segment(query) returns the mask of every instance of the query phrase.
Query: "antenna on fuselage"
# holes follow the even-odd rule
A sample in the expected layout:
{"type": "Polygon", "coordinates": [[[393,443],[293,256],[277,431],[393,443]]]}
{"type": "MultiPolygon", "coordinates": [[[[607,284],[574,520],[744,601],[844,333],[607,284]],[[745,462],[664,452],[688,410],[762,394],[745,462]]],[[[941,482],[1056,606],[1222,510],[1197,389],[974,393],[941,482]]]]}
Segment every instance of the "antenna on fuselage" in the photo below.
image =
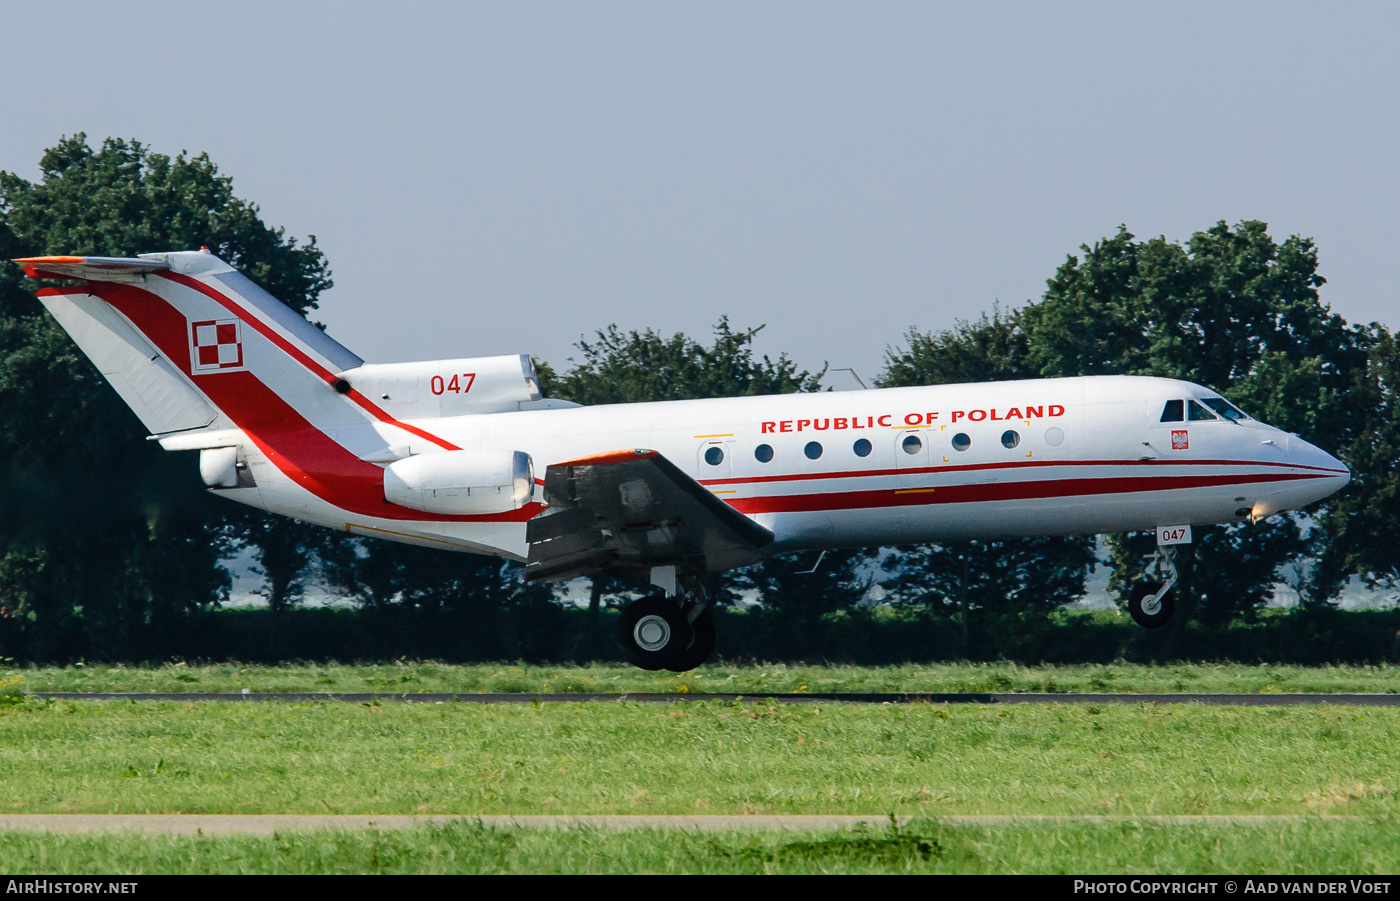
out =
{"type": "Polygon", "coordinates": [[[812,568],[813,569],[802,571],[798,571],[794,574],[811,574],[817,572],[826,553],[826,550],[822,550],[812,568]]]}
{"type": "Polygon", "coordinates": [[[828,374],[833,373],[844,372],[848,373],[855,384],[855,387],[849,386],[843,387],[831,386],[827,388],[827,392],[837,391],[868,390],[867,386],[853,368],[838,368],[828,370],[828,374]]]}

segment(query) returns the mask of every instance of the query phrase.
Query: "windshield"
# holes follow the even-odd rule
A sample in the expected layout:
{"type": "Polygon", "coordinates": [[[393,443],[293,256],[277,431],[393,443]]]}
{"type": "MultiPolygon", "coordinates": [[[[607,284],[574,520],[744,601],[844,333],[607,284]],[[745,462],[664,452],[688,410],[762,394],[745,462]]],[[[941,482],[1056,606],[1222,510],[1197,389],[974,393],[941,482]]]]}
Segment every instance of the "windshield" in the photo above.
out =
{"type": "Polygon", "coordinates": [[[1203,403],[1209,407],[1222,417],[1231,421],[1248,420],[1250,417],[1221,397],[1201,398],[1203,403]]]}

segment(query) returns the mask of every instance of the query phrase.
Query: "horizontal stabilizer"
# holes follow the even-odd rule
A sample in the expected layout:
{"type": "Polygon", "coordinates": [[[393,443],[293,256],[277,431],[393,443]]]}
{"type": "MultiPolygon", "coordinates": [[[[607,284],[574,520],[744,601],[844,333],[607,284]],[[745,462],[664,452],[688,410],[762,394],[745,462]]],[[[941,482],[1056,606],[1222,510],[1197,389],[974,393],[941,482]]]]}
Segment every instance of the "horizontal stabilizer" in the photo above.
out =
{"type": "Polygon", "coordinates": [[[32,278],[62,278],[92,280],[123,280],[170,268],[169,264],[163,260],[86,256],[46,256],[13,260],[32,278]]]}

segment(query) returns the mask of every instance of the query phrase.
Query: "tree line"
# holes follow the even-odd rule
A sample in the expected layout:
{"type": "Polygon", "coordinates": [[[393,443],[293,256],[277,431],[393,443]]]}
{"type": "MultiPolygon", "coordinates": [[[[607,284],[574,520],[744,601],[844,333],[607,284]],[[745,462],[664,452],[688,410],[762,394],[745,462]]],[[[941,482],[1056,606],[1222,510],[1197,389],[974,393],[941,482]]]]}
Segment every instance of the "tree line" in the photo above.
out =
{"type": "MultiPolygon", "coordinates": [[[[162,451],[38,302],[17,266],[0,263],[0,655],[30,660],[158,657],[229,597],[228,558],[251,553],[265,579],[267,639],[300,657],[289,617],[313,577],[354,602],[363,623],[401,621],[407,610],[460,633],[467,653],[609,654],[604,621],[611,602],[646,588],[601,578],[593,581],[571,646],[529,636],[571,618],[550,586],[526,586],[517,566],[486,558],[358,539],[219,501],[203,490],[192,455],[162,451]],[[516,635],[516,644],[503,645],[491,635],[516,635]]],[[[1104,374],[1157,375],[1206,384],[1253,415],[1338,455],[1354,472],[1351,485],[1319,506],[1259,523],[1203,527],[1182,559],[1177,617],[1153,653],[1190,656],[1201,632],[1254,624],[1280,580],[1298,589],[1302,616],[1331,610],[1348,580],[1400,585],[1400,354],[1386,325],[1348,323],[1320,300],[1317,247],[1297,234],[1276,242],[1262,222],[1217,223],[1182,242],[1134,237],[1125,227],[1072,253],[1050,278],[1043,296],[1010,313],[998,309],[945,330],[910,330],[888,349],[879,387],[1104,374]]],[[[1119,592],[1140,575],[1156,544],[1151,534],[982,541],[828,552],[814,572],[815,555],[778,557],[722,579],[719,603],[753,605],[749,620],[768,622],[775,654],[827,654],[833,625],[853,616],[911,617],[934,624],[940,656],[1001,654],[1014,634],[1040,634],[1080,594],[1100,553],[1111,570],[1110,589],[1119,592]]],[[[205,154],[168,157],[136,141],[108,139],[95,150],[80,133],[44,152],[37,181],[0,171],[0,259],[60,253],[127,256],[153,249],[207,247],[299,312],[312,317],[332,281],[329,263],[313,237],[301,242],[268,224],[205,154]]],[[[546,396],[596,404],[824,390],[824,373],[755,353],[753,329],[719,319],[707,340],[609,326],[577,343],[578,354],[559,367],[537,360],[546,396]]],[[[394,650],[416,649],[402,634],[394,650]]]]}

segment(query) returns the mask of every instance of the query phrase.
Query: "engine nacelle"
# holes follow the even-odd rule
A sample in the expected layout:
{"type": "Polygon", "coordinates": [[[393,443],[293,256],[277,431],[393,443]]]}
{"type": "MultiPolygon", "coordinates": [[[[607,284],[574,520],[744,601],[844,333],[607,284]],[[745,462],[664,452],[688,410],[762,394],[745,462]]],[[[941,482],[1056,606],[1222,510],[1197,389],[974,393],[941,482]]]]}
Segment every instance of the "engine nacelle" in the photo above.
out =
{"type": "Polygon", "coordinates": [[[416,455],[395,462],[386,467],[383,478],[385,497],[390,502],[424,512],[453,515],[490,514],[508,512],[522,507],[533,496],[534,482],[532,461],[528,454],[517,451],[491,451],[457,450],[416,455]]]}
{"type": "Polygon", "coordinates": [[[493,357],[402,363],[368,364],[338,374],[347,385],[398,418],[409,419],[516,410],[521,403],[538,400],[541,396],[538,378],[528,355],[506,355],[493,357]]]}
{"type": "Polygon", "coordinates": [[[238,448],[235,446],[225,447],[205,448],[200,451],[200,471],[203,482],[208,488],[230,488],[237,487],[239,482],[238,463],[238,448]]]}
{"type": "Polygon", "coordinates": [[[207,487],[213,489],[222,489],[256,487],[256,484],[246,462],[243,458],[239,446],[200,447],[200,471],[202,480],[207,487]]]}

